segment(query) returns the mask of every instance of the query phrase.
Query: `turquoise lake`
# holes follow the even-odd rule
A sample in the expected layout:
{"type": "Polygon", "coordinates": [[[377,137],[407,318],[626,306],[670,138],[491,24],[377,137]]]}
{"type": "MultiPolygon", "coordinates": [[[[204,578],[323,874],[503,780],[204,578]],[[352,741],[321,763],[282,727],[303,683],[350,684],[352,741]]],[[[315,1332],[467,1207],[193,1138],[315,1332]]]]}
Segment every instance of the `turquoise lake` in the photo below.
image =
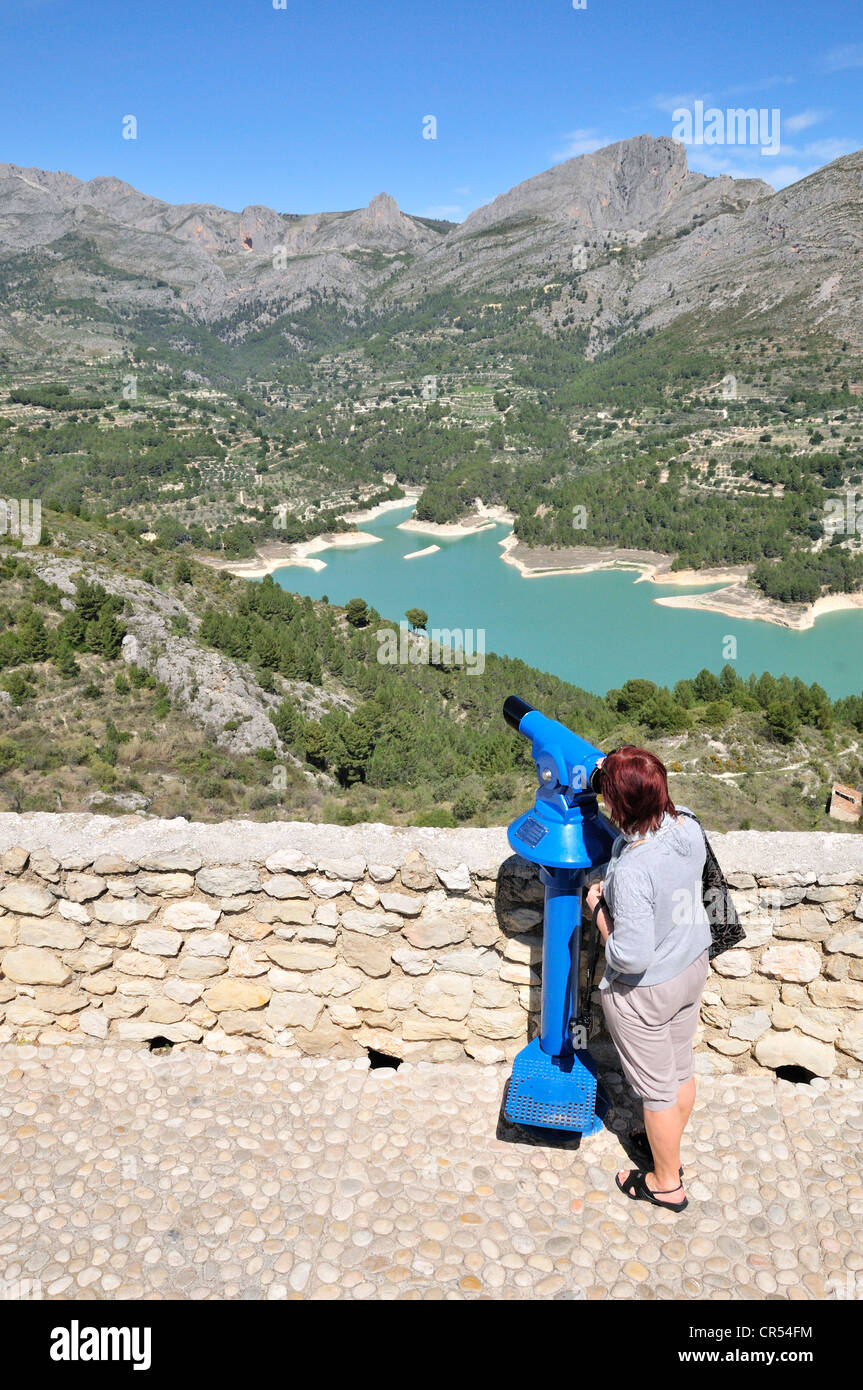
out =
{"type": "Polygon", "coordinates": [[[725,663],[722,647],[728,634],[737,639],[737,659],[731,663],[741,676],[767,671],[819,682],[832,698],[863,691],[863,611],[824,615],[808,632],[794,632],[761,621],[744,621],[697,611],[665,608],[652,601],[657,597],[698,591],[715,586],[672,588],[639,581],[636,572],[610,571],[524,579],[514,567],[502,562],[499,542],[510,530],[502,525],[450,542],[397,528],[413,510],[406,505],[360,527],[382,538],[378,544],[321,552],[327,568],[317,571],[297,566],[282,568],[273,577],[286,590],[343,604],[353,597],[362,597],[385,617],[399,622],[408,607],[420,607],[429,613],[429,629],[466,628],[485,631],[485,651],[516,657],[600,695],[636,675],[667,686],[704,668],[718,672],[725,663]],[[437,553],[406,561],[403,556],[433,543],[441,546],[437,553]]]}

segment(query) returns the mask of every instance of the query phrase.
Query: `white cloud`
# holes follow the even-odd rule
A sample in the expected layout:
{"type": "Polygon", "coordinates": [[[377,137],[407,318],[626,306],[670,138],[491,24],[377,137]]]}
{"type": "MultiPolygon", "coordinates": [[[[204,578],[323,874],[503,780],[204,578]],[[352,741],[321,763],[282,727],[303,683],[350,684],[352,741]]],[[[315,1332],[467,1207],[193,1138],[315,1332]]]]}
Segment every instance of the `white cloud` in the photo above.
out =
{"type": "Polygon", "coordinates": [[[686,146],[689,165],[692,170],[714,176],[725,174],[735,178],[759,178],[775,189],[784,188],[807,177],[842,154],[850,152],[856,147],[853,142],[837,140],[825,140],[808,143],[800,147],[784,144],[780,147],[779,156],[784,162],[777,165],[770,156],[762,156],[758,147],[736,146],[714,147],[686,146]]]}
{"type": "Polygon", "coordinates": [[[555,162],[560,162],[574,158],[584,154],[593,152],[615,142],[611,138],[599,136],[595,130],[589,129],[578,129],[569,133],[564,137],[568,143],[565,148],[552,156],[555,162]]]}
{"type": "Polygon", "coordinates": [[[852,68],[863,67],[863,43],[854,43],[841,46],[830,51],[823,60],[823,65],[830,71],[839,71],[852,68]]]}
{"type": "Polygon", "coordinates": [[[852,140],[835,138],[828,138],[808,143],[803,148],[803,156],[809,158],[813,158],[823,163],[828,163],[845,154],[854,152],[858,147],[858,142],[852,140]]]}
{"type": "Polygon", "coordinates": [[[706,148],[702,146],[686,146],[689,167],[695,171],[714,176],[725,174],[737,179],[761,179],[772,186],[776,186],[777,171],[769,157],[762,158],[756,149],[750,150],[742,146],[726,147],[729,152],[720,152],[720,147],[706,148]]]}
{"type": "Polygon", "coordinates": [[[785,129],[793,133],[799,132],[823,121],[828,116],[829,112],[812,109],[807,109],[799,114],[783,119],[782,124],[785,129]]]}
{"type": "Polygon", "coordinates": [[[825,138],[820,140],[808,142],[802,145],[797,145],[783,141],[778,152],[782,157],[806,160],[814,167],[819,167],[857,149],[857,143],[851,140],[835,138],[825,138]]]}
{"type": "Polygon", "coordinates": [[[799,181],[813,170],[804,170],[795,165],[787,164],[779,166],[773,170],[770,182],[777,189],[781,189],[799,181]]]}

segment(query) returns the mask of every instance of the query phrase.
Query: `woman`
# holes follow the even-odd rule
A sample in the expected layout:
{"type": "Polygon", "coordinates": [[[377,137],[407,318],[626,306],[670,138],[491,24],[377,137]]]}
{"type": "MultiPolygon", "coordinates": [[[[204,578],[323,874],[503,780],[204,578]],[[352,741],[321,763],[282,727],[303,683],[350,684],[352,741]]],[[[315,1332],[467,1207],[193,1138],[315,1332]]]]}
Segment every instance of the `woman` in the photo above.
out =
{"type": "Polygon", "coordinates": [[[624,1073],[643,1102],[645,1132],[631,1137],[645,1151],[646,1167],[617,1173],[616,1184],[627,1196],[681,1212],[687,1205],[680,1164],[680,1141],[695,1100],[693,1041],[708,964],[711,933],[702,898],[702,873],[706,855],[703,834],[696,820],[678,813],[668,794],[666,768],[652,752],[626,745],[609,754],[600,767],[600,791],[611,818],[621,829],[603,882],[592,885],[586,899],[605,945],[606,970],[600,986],[604,1017],[619,1054],[624,1073]]]}

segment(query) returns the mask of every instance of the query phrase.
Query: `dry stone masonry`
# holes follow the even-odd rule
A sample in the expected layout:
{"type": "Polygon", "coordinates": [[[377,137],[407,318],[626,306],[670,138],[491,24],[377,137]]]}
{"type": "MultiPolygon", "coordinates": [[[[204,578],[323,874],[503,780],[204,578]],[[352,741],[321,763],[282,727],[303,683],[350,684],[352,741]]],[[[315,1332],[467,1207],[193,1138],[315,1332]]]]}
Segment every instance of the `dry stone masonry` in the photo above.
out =
{"type": "MultiPolygon", "coordinates": [[[[540,997],[542,893],[535,868],[510,855],[503,832],[233,823],[210,825],[125,817],[0,814],[0,1040],[49,1044],[168,1042],[228,1054],[252,1049],[338,1058],[363,1057],[370,1049],[408,1060],[508,1062],[536,1029],[540,997]]],[[[863,839],[858,835],[737,833],[715,838],[747,931],[744,944],[716,959],[704,995],[696,1065],[701,1073],[751,1072],[796,1065],[822,1077],[855,1074],[863,1057],[863,839]]]]}

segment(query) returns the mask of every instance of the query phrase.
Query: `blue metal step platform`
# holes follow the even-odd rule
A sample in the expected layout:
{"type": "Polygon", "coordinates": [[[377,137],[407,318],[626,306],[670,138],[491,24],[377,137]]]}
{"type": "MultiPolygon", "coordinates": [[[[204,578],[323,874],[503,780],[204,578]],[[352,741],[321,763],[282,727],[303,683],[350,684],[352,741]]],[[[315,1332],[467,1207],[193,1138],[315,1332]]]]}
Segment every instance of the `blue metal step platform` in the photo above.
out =
{"type": "Polygon", "coordinates": [[[583,1135],[591,1135],[600,1131],[609,1104],[597,1082],[595,1062],[587,1051],[552,1058],[541,1049],[539,1038],[535,1038],[514,1060],[504,1112],[509,1122],[521,1125],[577,1131],[583,1135]]]}

